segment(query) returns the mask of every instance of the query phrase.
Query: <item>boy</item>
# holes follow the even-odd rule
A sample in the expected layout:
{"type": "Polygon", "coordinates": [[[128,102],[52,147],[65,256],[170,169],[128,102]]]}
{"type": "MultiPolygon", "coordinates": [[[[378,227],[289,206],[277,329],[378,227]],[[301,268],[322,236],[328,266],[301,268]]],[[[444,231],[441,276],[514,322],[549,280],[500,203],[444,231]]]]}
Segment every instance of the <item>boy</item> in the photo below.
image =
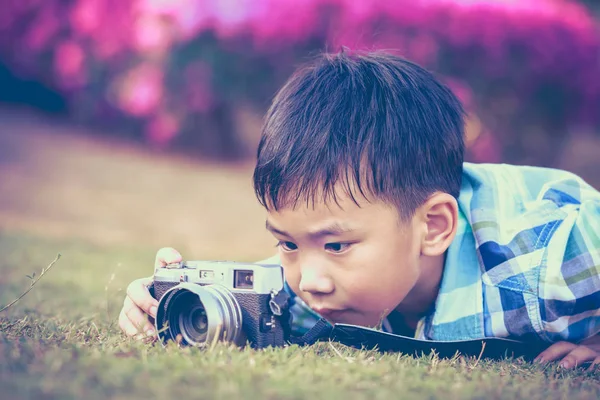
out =
{"type": "MultiPolygon", "coordinates": [[[[257,197],[267,212],[266,228],[278,239],[278,256],[270,260],[282,264],[287,288],[294,298],[293,325],[295,333],[302,333],[321,316],[331,321],[374,327],[383,321],[384,330],[430,340],[458,340],[500,336],[520,340],[541,340],[554,344],[538,356],[539,361],[560,360],[565,369],[589,361],[600,361],[600,194],[575,175],[559,170],[503,165],[475,165],[463,162],[463,108],[455,96],[429,73],[413,63],[387,53],[350,54],[325,55],[297,71],[277,94],[266,116],[253,178],[257,197]]],[[[129,335],[136,335],[139,324],[152,331],[146,313],[154,316],[157,303],[147,292],[148,277],[131,283],[120,318],[120,327],[129,335]]],[[[182,256],[173,249],[164,248],[157,253],[157,265],[180,261],[182,256]]]]}

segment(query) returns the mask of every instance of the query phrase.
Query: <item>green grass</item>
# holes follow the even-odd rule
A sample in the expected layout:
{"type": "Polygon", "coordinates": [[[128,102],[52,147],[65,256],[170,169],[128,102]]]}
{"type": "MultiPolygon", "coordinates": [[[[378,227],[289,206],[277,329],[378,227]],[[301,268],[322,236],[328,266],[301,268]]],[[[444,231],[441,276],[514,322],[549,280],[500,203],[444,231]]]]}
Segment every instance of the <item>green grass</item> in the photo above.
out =
{"type": "Polygon", "coordinates": [[[322,343],[309,347],[290,347],[258,351],[235,348],[221,344],[207,350],[143,344],[124,337],[116,324],[126,286],[131,280],[151,273],[155,249],[103,248],[74,241],[55,241],[0,231],[0,307],[22,294],[30,283],[26,275],[37,274],[60,253],[62,257],[25,297],[0,315],[0,399],[45,399],[222,398],[291,399],[310,398],[377,399],[400,398],[457,398],[600,399],[600,374],[583,370],[564,371],[553,365],[543,367],[516,360],[498,362],[457,357],[450,360],[439,359],[433,354],[415,358],[400,354],[386,354],[351,349],[336,343],[322,343]]]}

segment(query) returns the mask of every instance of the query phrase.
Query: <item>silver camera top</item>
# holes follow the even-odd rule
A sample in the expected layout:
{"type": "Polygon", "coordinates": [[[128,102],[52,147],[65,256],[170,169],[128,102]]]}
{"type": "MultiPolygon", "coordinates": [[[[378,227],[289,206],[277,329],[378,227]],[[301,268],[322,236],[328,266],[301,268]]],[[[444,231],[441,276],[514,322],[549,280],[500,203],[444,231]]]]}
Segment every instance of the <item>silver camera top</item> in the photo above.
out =
{"type": "Polygon", "coordinates": [[[229,261],[185,261],[177,263],[169,264],[165,267],[155,269],[154,276],[154,281],[173,282],[189,282],[203,285],[216,284],[222,285],[233,292],[254,292],[258,294],[269,294],[274,290],[279,291],[283,286],[283,272],[281,266],[277,264],[270,264],[248,263],[229,261]]]}

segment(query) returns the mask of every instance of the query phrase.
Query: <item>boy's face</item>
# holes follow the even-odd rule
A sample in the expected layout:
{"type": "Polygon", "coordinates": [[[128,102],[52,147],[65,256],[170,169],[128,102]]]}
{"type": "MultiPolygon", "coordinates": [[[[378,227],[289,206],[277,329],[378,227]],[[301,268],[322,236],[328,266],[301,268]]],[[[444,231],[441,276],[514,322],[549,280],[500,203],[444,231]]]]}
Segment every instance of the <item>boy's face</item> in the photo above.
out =
{"type": "Polygon", "coordinates": [[[340,194],[338,198],[339,207],[335,202],[315,202],[314,207],[303,202],[298,207],[269,211],[267,219],[267,227],[279,242],[279,252],[286,279],[293,291],[314,310],[333,323],[346,323],[372,327],[378,325],[382,318],[397,307],[416,284],[419,278],[420,236],[418,226],[414,221],[401,222],[396,209],[379,201],[368,201],[357,197],[358,207],[349,196],[340,194]]]}

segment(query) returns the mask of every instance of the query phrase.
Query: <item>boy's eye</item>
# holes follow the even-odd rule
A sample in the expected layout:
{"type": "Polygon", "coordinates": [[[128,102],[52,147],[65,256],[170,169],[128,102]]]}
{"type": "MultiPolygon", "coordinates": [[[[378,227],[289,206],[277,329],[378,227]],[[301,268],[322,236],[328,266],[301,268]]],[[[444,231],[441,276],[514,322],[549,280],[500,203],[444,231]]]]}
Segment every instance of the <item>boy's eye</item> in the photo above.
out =
{"type": "Polygon", "coordinates": [[[328,243],[325,245],[325,249],[335,253],[343,252],[344,250],[348,249],[351,244],[349,243],[328,243]]]}
{"type": "Polygon", "coordinates": [[[279,241],[277,245],[277,246],[281,247],[284,251],[293,251],[297,249],[297,245],[292,242],[286,241],[279,241]]]}

